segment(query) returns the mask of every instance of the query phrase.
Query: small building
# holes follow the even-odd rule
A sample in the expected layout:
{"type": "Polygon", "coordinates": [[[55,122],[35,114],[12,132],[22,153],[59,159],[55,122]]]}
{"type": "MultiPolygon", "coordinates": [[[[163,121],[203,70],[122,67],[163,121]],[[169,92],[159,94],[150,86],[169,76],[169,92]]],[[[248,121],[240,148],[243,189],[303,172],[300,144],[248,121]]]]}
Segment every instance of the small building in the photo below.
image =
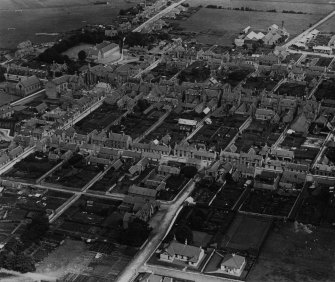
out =
{"type": "Polygon", "coordinates": [[[233,254],[227,254],[223,259],[220,266],[220,270],[224,273],[229,274],[227,275],[241,276],[241,275],[246,264],[246,261],[244,257],[239,255],[233,254]]]}
{"type": "Polygon", "coordinates": [[[165,261],[172,262],[175,260],[183,261],[191,266],[196,267],[198,266],[205,254],[203,249],[201,247],[197,247],[185,244],[182,244],[174,240],[172,241],[171,241],[167,248],[165,248],[163,252],[160,255],[160,259],[165,261]]]}
{"type": "Polygon", "coordinates": [[[25,97],[36,92],[42,88],[42,84],[40,80],[36,77],[38,76],[33,75],[25,79],[20,80],[16,85],[16,92],[19,96],[24,97],[25,97]]]}

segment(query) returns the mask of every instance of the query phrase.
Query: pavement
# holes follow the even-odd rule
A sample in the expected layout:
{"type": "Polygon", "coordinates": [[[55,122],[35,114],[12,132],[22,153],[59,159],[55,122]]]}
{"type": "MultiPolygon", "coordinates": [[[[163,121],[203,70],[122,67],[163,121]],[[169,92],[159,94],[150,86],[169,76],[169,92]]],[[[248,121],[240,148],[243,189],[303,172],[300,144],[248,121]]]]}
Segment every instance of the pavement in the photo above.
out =
{"type": "MultiPolygon", "coordinates": [[[[181,209],[184,202],[189,196],[195,187],[195,183],[191,182],[184,190],[180,195],[172,204],[168,206],[165,216],[162,218],[161,223],[157,228],[153,230],[144,247],[137,253],[133,259],[127,266],[119,275],[116,281],[121,282],[132,281],[146,261],[147,261],[159,246],[168,232],[171,228],[175,220],[181,209]]],[[[159,217],[162,215],[158,213],[157,216],[159,217]]]]}
{"type": "Polygon", "coordinates": [[[181,1],[174,3],[169,6],[142,24],[133,30],[135,32],[141,32],[141,30],[151,23],[159,19],[172,10],[187,0],[181,0],[181,1]]]}

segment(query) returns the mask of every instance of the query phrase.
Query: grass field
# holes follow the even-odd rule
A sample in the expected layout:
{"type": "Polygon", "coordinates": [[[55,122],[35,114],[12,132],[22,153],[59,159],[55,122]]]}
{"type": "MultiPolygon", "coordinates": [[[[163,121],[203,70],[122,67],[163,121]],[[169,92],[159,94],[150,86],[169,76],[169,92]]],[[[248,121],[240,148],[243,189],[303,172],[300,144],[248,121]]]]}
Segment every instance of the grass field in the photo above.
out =
{"type": "Polygon", "coordinates": [[[308,13],[317,14],[325,14],[329,12],[334,9],[333,5],[329,4],[330,1],[326,0],[294,0],[292,1],[264,0],[206,0],[205,2],[202,0],[193,0],[189,1],[190,5],[195,6],[201,5],[206,6],[210,4],[220,6],[227,8],[235,8],[248,7],[253,9],[262,10],[269,10],[275,9],[279,12],[284,10],[291,11],[308,13]]]}
{"type": "Polygon", "coordinates": [[[283,281],[288,282],[298,282],[302,281],[309,282],[314,282],[318,281],[326,282],[335,281],[335,261],[334,257],[335,243],[333,239],[335,234],[334,230],[317,228],[319,229],[313,229],[312,235],[301,231],[295,234],[292,222],[280,227],[277,231],[271,231],[267,239],[262,248],[262,252],[248,277],[248,281],[252,282],[256,282],[260,281],[265,282],[283,281]]]}
{"type": "Polygon", "coordinates": [[[242,30],[248,26],[250,26],[255,29],[265,31],[270,25],[274,24],[281,25],[282,21],[284,21],[285,26],[292,37],[300,33],[309,26],[309,24],[314,23],[320,19],[323,15],[308,15],[286,14],[279,13],[257,12],[231,11],[227,10],[209,9],[204,8],[192,16],[187,20],[180,23],[180,26],[187,31],[195,32],[199,32],[197,38],[201,43],[220,44],[232,44],[234,39],[242,30]]]}
{"type": "MultiPolygon", "coordinates": [[[[335,30],[335,18],[334,16],[331,18],[323,24],[318,27],[318,31],[319,30],[322,32],[334,32],[335,30]]],[[[334,8],[335,10],[335,7],[334,8]]]]}
{"type": "Polygon", "coordinates": [[[81,44],[77,45],[79,46],[75,46],[62,53],[63,55],[67,55],[68,56],[72,59],[77,60],[78,58],[78,54],[81,50],[85,50],[91,47],[93,45],[89,44],[84,44],[85,43],[81,44]]]}
{"type": "Polygon", "coordinates": [[[0,48],[15,48],[19,42],[29,39],[36,43],[56,40],[54,36],[36,36],[35,33],[55,33],[67,31],[79,28],[87,24],[111,24],[117,15],[120,9],[126,8],[133,5],[122,0],[117,0],[109,1],[111,5],[95,5],[91,4],[94,0],[31,0],[0,0],[0,48]],[[16,9],[22,9],[22,12],[15,12],[16,9]],[[15,28],[15,30],[8,30],[9,27],[15,28]]]}
{"type": "Polygon", "coordinates": [[[221,247],[236,250],[242,251],[247,250],[251,251],[252,250],[258,252],[267,234],[272,223],[271,219],[253,216],[238,215],[233,222],[230,227],[226,234],[224,239],[221,244],[221,247]]]}

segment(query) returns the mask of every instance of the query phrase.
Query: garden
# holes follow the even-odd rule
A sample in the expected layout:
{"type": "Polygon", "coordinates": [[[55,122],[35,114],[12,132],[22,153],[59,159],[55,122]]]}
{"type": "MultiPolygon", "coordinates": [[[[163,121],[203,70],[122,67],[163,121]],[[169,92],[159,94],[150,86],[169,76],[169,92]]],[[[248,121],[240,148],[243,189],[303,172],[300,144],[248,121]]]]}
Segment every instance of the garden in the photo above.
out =
{"type": "Polygon", "coordinates": [[[24,179],[31,182],[36,180],[54,167],[60,161],[49,160],[48,155],[42,152],[36,152],[29,155],[25,158],[19,162],[14,165],[12,169],[11,169],[2,176],[8,178],[24,179]]]}

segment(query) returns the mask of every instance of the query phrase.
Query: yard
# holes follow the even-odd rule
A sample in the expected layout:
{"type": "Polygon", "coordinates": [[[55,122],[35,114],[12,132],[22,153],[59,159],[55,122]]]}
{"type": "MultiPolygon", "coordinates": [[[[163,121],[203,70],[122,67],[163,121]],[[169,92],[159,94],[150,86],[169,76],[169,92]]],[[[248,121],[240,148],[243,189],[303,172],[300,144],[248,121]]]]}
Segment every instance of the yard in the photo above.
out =
{"type": "Polygon", "coordinates": [[[15,95],[11,95],[6,93],[0,92],[0,107],[7,104],[15,101],[20,99],[21,97],[15,95]]]}
{"type": "Polygon", "coordinates": [[[125,110],[122,110],[117,107],[117,105],[112,105],[105,103],[103,103],[100,107],[91,113],[83,119],[77,123],[74,127],[77,133],[82,134],[86,134],[90,133],[94,130],[98,130],[99,131],[105,128],[123,114],[125,113],[125,110]]]}
{"type": "Polygon", "coordinates": [[[278,137],[284,128],[283,125],[274,124],[269,121],[253,120],[247,129],[244,130],[240,136],[236,139],[234,144],[237,148],[237,152],[244,152],[246,153],[252,148],[258,152],[266,145],[270,146],[276,142],[276,137],[278,137]]]}
{"type": "Polygon", "coordinates": [[[189,180],[190,179],[181,174],[177,175],[171,175],[166,181],[166,186],[164,190],[159,191],[158,195],[157,193],[157,199],[165,201],[169,201],[173,200],[180,191],[186,184],[189,180]]]}
{"type": "Polygon", "coordinates": [[[212,124],[205,124],[193,137],[189,142],[192,144],[202,145],[206,147],[207,151],[208,149],[214,150],[218,152],[225,149],[238,132],[239,127],[247,120],[247,116],[241,115],[231,115],[233,116],[219,117],[210,117],[212,124]]]}
{"type": "Polygon", "coordinates": [[[157,140],[162,141],[163,137],[167,137],[169,138],[164,138],[163,142],[164,144],[173,146],[179,143],[187,136],[187,131],[181,130],[177,120],[180,118],[200,121],[203,117],[203,114],[198,114],[193,111],[186,112],[180,113],[176,113],[175,111],[170,113],[167,117],[160,125],[144,138],[144,142],[148,143],[152,141],[157,140]]]}
{"type": "Polygon", "coordinates": [[[313,191],[308,190],[304,192],[302,205],[299,210],[297,215],[296,220],[305,224],[313,224],[314,226],[329,227],[335,222],[335,206],[331,202],[331,196],[327,187],[320,186],[313,191]]]}
{"type": "Polygon", "coordinates": [[[283,96],[288,95],[286,96],[301,97],[308,96],[310,90],[307,84],[301,83],[290,82],[286,82],[282,84],[281,84],[274,94],[277,94],[283,96]]]}
{"type": "Polygon", "coordinates": [[[272,224],[272,220],[268,218],[259,217],[239,214],[235,218],[229,229],[225,235],[220,243],[220,248],[228,250],[244,251],[248,251],[248,253],[257,256],[269,230],[272,224]]]}
{"type": "Polygon", "coordinates": [[[228,70],[222,69],[217,73],[217,78],[220,82],[229,84],[233,87],[235,87],[241,82],[246,79],[248,75],[252,73],[255,70],[251,67],[249,68],[232,68],[228,70]]]}
{"type": "Polygon", "coordinates": [[[291,211],[296,200],[297,196],[292,196],[282,195],[275,191],[259,190],[255,190],[250,193],[248,197],[243,204],[240,209],[241,211],[253,213],[273,216],[284,217],[288,217],[291,211]]]}
{"type": "Polygon", "coordinates": [[[164,110],[154,109],[150,110],[148,113],[144,114],[143,111],[151,105],[147,104],[145,108],[135,107],[133,112],[129,114],[125,117],[121,119],[120,123],[117,125],[110,126],[110,130],[115,133],[123,133],[129,135],[134,139],[140,136],[147,130],[156,122],[157,122],[162,115],[166,112],[164,110]]]}
{"type": "Polygon", "coordinates": [[[36,152],[31,154],[13,166],[14,167],[4,174],[3,177],[8,178],[22,179],[30,181],[34,181],[36,180],[54,167],[59,161],[53,161],[48,159],[48,155],[40,152],[36,152]]]}
{"type": "Polygon", "coordinates": [[[317,101],[321,101],[323,99],[329,99],[334,100],[335,98],[334,94],[335,92],[335,80],[333,79],[323,80],[314,94],[315,98],[316,96],[317,101]]]}
{"type": "Polygon", "coordinates": [[[100,172],[103,171],[103,168],[99,166],[89,165],[86,162],[83,156],[79,155],[75,155],[59,169],[54,172],[45,179],[45,182],[63,186],[68,188],[81,189],[100,172]]]}
{"type": "Polygon", "coordinates": [[[249,26],[257,30],[266,30],[270,25],[275,24],[280,25],[284,20],[285,26],[292,37],[300,33],[309,26],[310,23],[313,23],[320,19],[322,16],[318,14],[310,14],[306,15],[260,12],[235,11],[231,10],[209,9],[204,8],[185,21],[181,22],[180,25],[185,31],[198,32],[196,39],[203,43],[207,43],[225,45],[231,45],[238,34],[245,28],[249,26]],[[236,19],[240,19],[237,22],[236,19]]]}
{"type": "Polygon", "coordinates": [[[266,91],[270,91],[276,86],[279,81],[279,79],[275,77],[276,78],[273,78],[269,76],[259,76],[257,77],[249,77],[246,81],[246,82],[243,86],[243,88],[255,90],[258,92],[260,92],[265,89],[266,91]]]}

